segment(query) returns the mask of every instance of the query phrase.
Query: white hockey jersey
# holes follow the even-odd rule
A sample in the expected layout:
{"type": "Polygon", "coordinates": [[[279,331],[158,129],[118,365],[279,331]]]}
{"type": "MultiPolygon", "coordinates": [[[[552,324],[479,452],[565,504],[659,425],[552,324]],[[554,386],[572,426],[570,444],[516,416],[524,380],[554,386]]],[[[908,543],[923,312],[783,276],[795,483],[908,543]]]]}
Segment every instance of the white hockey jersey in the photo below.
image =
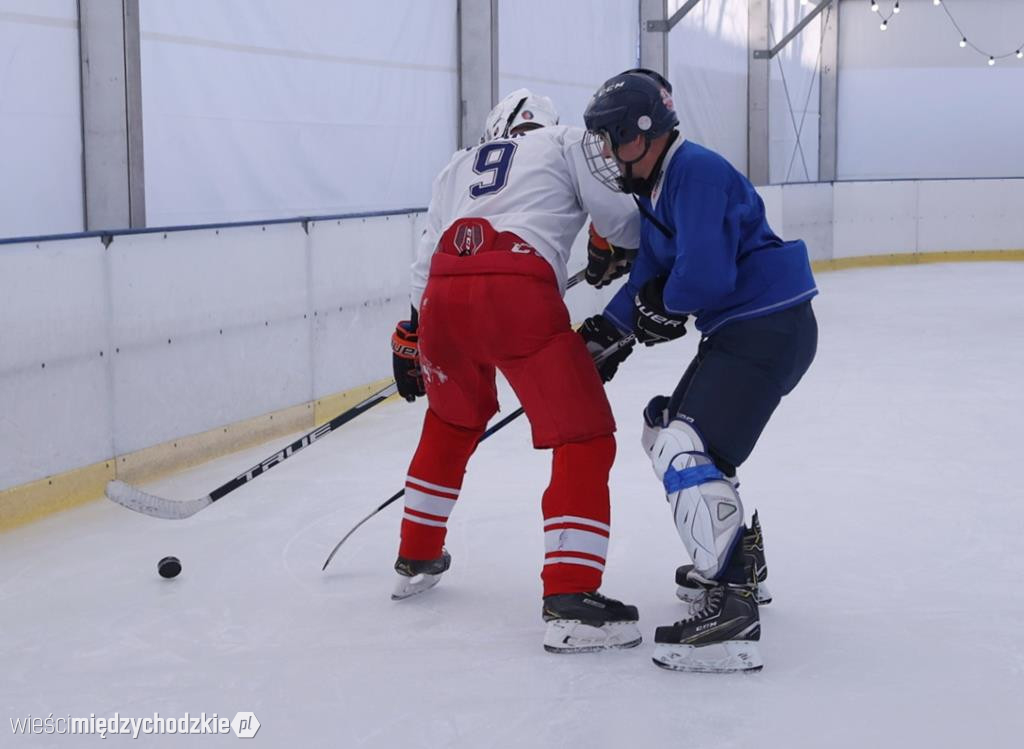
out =
{"type": "Polygon", "coordinates": [[[581,141],[585,131],[579,127],[553,126],[532,130],[512,138],[494,140],[457,152],[435,180],[426,223],[412,268],[411,303],[418,309],[426,284],[432,257],[442,233],[459,218],[486,218],[498,232],[512,232],[533,246],[552,266],[563,294],[567,278],[567,263],[573,242],[589,214],[597,232],[619,247],[634,248],[639,246],[640,218],[635,205],[627,195],[609,190],[592,175],[584,160],[581,141]]]}

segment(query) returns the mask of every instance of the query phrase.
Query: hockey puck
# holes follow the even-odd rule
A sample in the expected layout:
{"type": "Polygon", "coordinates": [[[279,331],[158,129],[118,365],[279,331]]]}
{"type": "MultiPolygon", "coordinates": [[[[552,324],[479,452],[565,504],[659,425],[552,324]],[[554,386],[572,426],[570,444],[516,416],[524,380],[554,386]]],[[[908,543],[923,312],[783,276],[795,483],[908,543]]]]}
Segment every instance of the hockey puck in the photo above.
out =
{"type": "Polygon", "coordinates": [[[168,556],[161,559],[158,563],[158,571],[161,577],[169,579],[175,577],[180,573],[182,568],[180,560],[174,556],[168,556]]]}

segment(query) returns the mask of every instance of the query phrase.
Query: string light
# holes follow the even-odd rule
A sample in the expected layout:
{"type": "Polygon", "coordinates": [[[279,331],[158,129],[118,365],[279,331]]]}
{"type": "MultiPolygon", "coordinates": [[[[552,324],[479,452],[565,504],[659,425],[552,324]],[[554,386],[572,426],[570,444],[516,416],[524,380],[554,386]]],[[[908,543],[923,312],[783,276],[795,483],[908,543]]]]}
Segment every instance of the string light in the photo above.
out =
{"type": "MultiPolygon", "coordinates": [[[[947,6],[940,0],[933,0],[933,5],[942,8],[951,23],[960,35],[959,47],[963,49],[969,46],[986,59],[989,67],[995,66],[997,60],[1015,55],[1019,59],[1024,59],[1024,46],[1018,46],[1014,51],[1001,54],[994,54],[980,48],[969,40],[947,6]]],[[[878,14],[881,20],[879,27],[882,32],[887,31],[889,24],[893,17],[901,12],[900,0],[895,0],[890,12],[886,15],[880,8],[879,0],[869,0],[871,11],[878,14]]]]}
{"type": "Polygon", "coordinates": [[[987,63],[989,67],[995,66],[997,59],[1008,57],[1012,54],[1016,54],[1019,60],[1023,57],[1020,46],[1012,53],[994,54],[980,48],[975,44],[969,41],[959,24],[952,14],[948,5],[944,4],[939,0],[935,0],[934,5],[941,6],[947,17],[957,32],[961,34],[960,47],[963,48],[969,45],[977,52],[987,58],[987,63]]]}
{"type": "Polygon", "coordinates": [[[870,0],[870,7],[872,12],[878,13],[881,18],[881,22],[879,26],[880,30],[884,32],[888,29],[888,25],[893,15],[900,12],[899,4],[899,0],[895,0],[895,3],[890,13],[887,15],[881,12],[878,0],[870,0]]]}

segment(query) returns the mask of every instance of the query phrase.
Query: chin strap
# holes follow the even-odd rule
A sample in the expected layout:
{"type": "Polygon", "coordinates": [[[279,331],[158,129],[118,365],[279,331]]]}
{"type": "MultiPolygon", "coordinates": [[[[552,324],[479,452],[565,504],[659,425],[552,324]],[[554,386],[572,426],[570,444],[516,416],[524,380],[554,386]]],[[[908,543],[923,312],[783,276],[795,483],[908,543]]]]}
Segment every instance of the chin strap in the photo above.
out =
{"type": "Polygon", "coordinates": [[[679,130],[673,130],[662,151],[648,176],[642,179],[637,179],[632,176],[632,163],[626,165],[626,174],[621,177],[621,185],[624,192],[633,194],[635,202],[641,214],[651,221],[660,232],[668,239],[674,239],[675,231],[666,226],[641,204],[637,196],[643,196],[649,198],[662,172],[663,162],[672,145],[679,136],[679,130]]]}
{"type": "Polygon", "coordinates": [[[626,192],[646,197],[650,197],[661,173],[664,160],[672,145],[679,136],[679,130],[673,130],[657,160],[646,178],[639,179],[632,177],[632,164],[646,156],[648,148],[636,161],[627,164],[628,176],[623,177],[623,188],[630,187],[626,192]]]}
{"type": "Polygon", "coordinates": [[[523,97],[517,104],[516,106],[508,117],[501,138],[508,138],[510,134],[510,129],[512,128],[512,124],[527,101],[527,97],[523,97]]]}

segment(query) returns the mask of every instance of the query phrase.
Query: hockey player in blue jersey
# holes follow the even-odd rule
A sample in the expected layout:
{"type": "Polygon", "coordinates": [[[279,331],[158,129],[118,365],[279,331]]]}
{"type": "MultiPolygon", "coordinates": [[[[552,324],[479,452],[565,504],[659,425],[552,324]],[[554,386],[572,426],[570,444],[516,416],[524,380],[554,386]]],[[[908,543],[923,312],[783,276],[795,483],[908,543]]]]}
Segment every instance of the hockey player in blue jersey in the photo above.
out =
{"type": "MultiPolygon", "coordinates": [[[[611,189],[633,194],[643,216],[641,245],[628,280],[602,312],[586,321],[581,332],[587,341],[603,348],[632,332],[640,343],[652,345],[682,337],[689,317],[701,336],[698,351],[671,395],[654,397],[645,410],[642,443],[665,490],[679,534],[693,562],[676,570],[677,594],[690,605],[688,618],[656,629],[654,662],[666,668],[688,671],[745,671],[761,669],[759,603],[767,603],[763,541],[756,512],[745,526],[735,469],[746,460],[781,398],[792,390],[812,363],[817,343],[817,327],[810,300],[817,292],[804,242],[781,240],[767,224],[763,202],[749,181],[720,155],[682,137],[669,83],[654,71],[634,69],[609,79],[593,96],[583,116],[588,130],[583,145],[590,170],[611,189]]],[[[632,351],[626,347],[609,366],[615,367],[632,351]]]]}

